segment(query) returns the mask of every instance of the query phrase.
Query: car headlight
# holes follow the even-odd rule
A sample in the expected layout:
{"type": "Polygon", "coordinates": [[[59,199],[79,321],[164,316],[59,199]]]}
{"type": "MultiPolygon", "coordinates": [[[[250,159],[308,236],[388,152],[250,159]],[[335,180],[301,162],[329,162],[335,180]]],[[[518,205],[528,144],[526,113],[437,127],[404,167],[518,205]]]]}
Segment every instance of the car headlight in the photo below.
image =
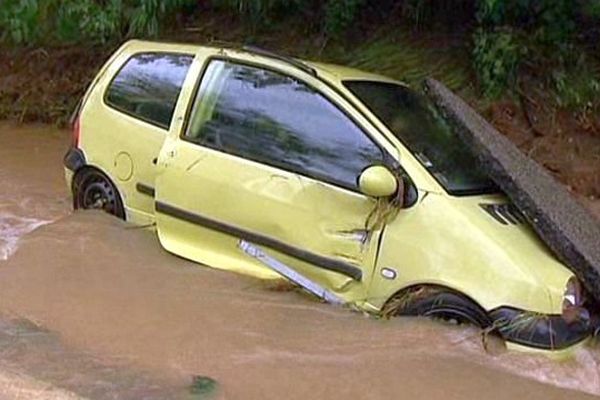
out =
{"type": "Polygon", "coordinates": [[[585,298],[584,292],[580,281],[575,277],[571,277],[567,283],[563,297],[562,310],[562,317],[569,323],[581,320],[589,320],[590,316],[588,311],[584,308],[585,298]]]}
{"type": "Polygon", "coordinates": [[[581,284],[579,280],[575,277],[571,277],[567,283],[563,298],[563,310],[573,307],[580,307],[583,303],[583,294],[581,284]]]}

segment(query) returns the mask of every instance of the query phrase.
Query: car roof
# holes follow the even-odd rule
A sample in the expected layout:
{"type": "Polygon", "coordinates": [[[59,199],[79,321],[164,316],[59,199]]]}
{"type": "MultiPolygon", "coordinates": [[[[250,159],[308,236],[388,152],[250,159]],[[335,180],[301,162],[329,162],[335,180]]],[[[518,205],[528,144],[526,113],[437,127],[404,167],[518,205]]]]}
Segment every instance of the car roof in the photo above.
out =
{"type": "MultiPolygon", "coordinates": [[[[256,55],[268,58],[267,52],[263,52],[257,53],[243,46],[229,43],[221,45],[218,42],[213,45],[204,45],[188,44],[154,41],[130,40],[124,44],[123,49],[129,52],[160,51],[179,52],[184,53],[195,54],[199,49],[232,50],[236,52],[256,55]]],[[[301,62],[311,68],[315,69],[320,76],[331,79],[340,81],[357,80],[362,80],[404,84],[391,78],[349,67],[333,64],[309,61],[294,58],[290,58],[290,63],[294,60],[301,62]]],[[[274,61],[285,62],[285,57],[276,53],[272,53],[274,61]]]]}
{"type": "Polygon", "coordinates": [[[303,61],[318,70],[319,72],[323,72],[329,75],[333,76],[342,81],[351,80],[360,80],[377,81],[395,83],[402,83],[388,77],[381,75],[364,71],[354,68],[333,64],[308,61],[303,61]]]}
{"type": "Polygon", "coordinates": [[[195,54],[201,46],[190,44],[173,43],[169,42],[134,40],[136,39],[125,42],[122,47],[122,50],[132,53],[141,52],[151,52],[155,51],[158,52],[162,51],[166,52],[183,53],[195,54]]]}

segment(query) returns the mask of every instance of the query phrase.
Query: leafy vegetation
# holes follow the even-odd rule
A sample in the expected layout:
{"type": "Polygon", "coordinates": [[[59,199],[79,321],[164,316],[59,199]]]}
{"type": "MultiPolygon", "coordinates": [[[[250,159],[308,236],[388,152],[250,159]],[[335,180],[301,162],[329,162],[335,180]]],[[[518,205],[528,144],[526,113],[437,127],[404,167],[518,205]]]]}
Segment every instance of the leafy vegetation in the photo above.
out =
{"type": "Polygon", "coordinates": [[[59,43],[104,42],[121,39],[127,36],[135,36],[152,37],[158,35],[161,27],[176,12],[197,2],[190,0],[106,0],[102,1],[94,0],[4,0],[0,5],[0,38],[5,42],[20,45],[29,45],[43,43],[59,43]]]}
{"type": "Polygon", "coordinates": [[[37,0],[5,0],[0,6],[0,20],[1,36],[4,41],[10,41],[19,44],[29,43],[37,40],[39,31],[37,27],[37,23],[40,18],[41,10],[37,0]]]}
{"type": "Polygon", "coordinates": [[[545,84],[555,92],[557,103],[568,106],[583,107],[599,95],[600,84],[586,56],[585,43],[577,39],[586,27],[578,29],[578,23],[586,16],[597,19],[600,2],[593,0],[580,3],[569,0],[480,0],[478,4],[477,17],[478,27],[474,34],[473,61],[484,93],[490,97],[498,97],[507,89],[519,90],[518,83],[519,77],[532,71],[549,71],[545,84]]]}
{"type": "Polygon", "coordinates": [[[331,0],[326,3],[325,10],[325,29],[327,33],[332,36],[338,36],[348,29],[349,27],[357,18],[361,9],[367,1],[365,0],[331,0]]]}
{"type": "Polygon", "coordinates": [[[250,20],[251,24],[257,27],[262,24],[269,24],[269,19],[274,13],[286,11],[289,12],[298,10],[304,2],[301,0],[212,0],[212,4],[218,8],[222,8],[236,12],[242,15],[250,20]]]}
{"type": "Polygon", "coordinates": [[[128,37],[157,37],[165,27],[171,26],[175,15],[191,15],[213,9],[224,10],[247,22],[256,30],[268,30],[276,21],[287,18],[303,19],[308,31],[342,45],[349,44],[348,33],[352,34],[352,42],[374,26],[385,25],[404,31],[440,30],[451,34],[472,35],[471,65],[477,76],[479,89],[487,98],[496,98],[510,92],[517,93],[522,90],[520,81],[541,72],[543,85],[554,94],[558,105],[588,109],[600,96],[598,45],[600,34],[600,0],[204,0],[1,0],[0,5],[0,39],[3,43],[21,46],[74,43],[103,43],[122,40],[128,37]]]}
{"type": "Polygon", "coordinates": [[[527,53],[527,49],[520,46],[514,35],[509,31],[504,31],[500,30],[492,32],[486,32],[483,30],[478,30],[474,37],[475,44],[473,52],[473,59],[475,68],[478,73],[480,81],[484,94],[492,98],[497,97],[502,94],[507,87],[513,87],[517,80],[517,69],[521,60],[527,53]]]}

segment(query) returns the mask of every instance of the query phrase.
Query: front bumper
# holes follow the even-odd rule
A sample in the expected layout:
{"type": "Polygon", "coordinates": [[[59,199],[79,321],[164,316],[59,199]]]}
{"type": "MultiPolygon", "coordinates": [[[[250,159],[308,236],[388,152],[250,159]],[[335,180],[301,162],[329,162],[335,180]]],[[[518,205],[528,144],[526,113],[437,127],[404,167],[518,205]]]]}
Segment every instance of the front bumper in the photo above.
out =
{"type": "Polygon", "coordinates": [[[505,340],[520,345],[543,350],[562,350],[582,342],[594,333],[594,329],[591,320],[585,319],[569,322],[560,315],[547,315],[530,312],[508,307],[502,307],[494,310],[490,314],[495,328],[505,340]]]}

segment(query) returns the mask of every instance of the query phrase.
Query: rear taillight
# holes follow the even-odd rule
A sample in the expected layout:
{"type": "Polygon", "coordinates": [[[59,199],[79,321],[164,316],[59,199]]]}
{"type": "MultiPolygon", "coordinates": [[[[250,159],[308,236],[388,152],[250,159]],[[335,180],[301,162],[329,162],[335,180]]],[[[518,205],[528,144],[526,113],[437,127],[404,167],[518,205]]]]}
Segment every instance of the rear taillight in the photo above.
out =
{"type": "Polygon", "coordinates": [[[80,138],[81,128],[80,119],[76,118],[73,124],[72,129],[72,147],[75,148],[79,148],[80,142],[80,138]]]}

